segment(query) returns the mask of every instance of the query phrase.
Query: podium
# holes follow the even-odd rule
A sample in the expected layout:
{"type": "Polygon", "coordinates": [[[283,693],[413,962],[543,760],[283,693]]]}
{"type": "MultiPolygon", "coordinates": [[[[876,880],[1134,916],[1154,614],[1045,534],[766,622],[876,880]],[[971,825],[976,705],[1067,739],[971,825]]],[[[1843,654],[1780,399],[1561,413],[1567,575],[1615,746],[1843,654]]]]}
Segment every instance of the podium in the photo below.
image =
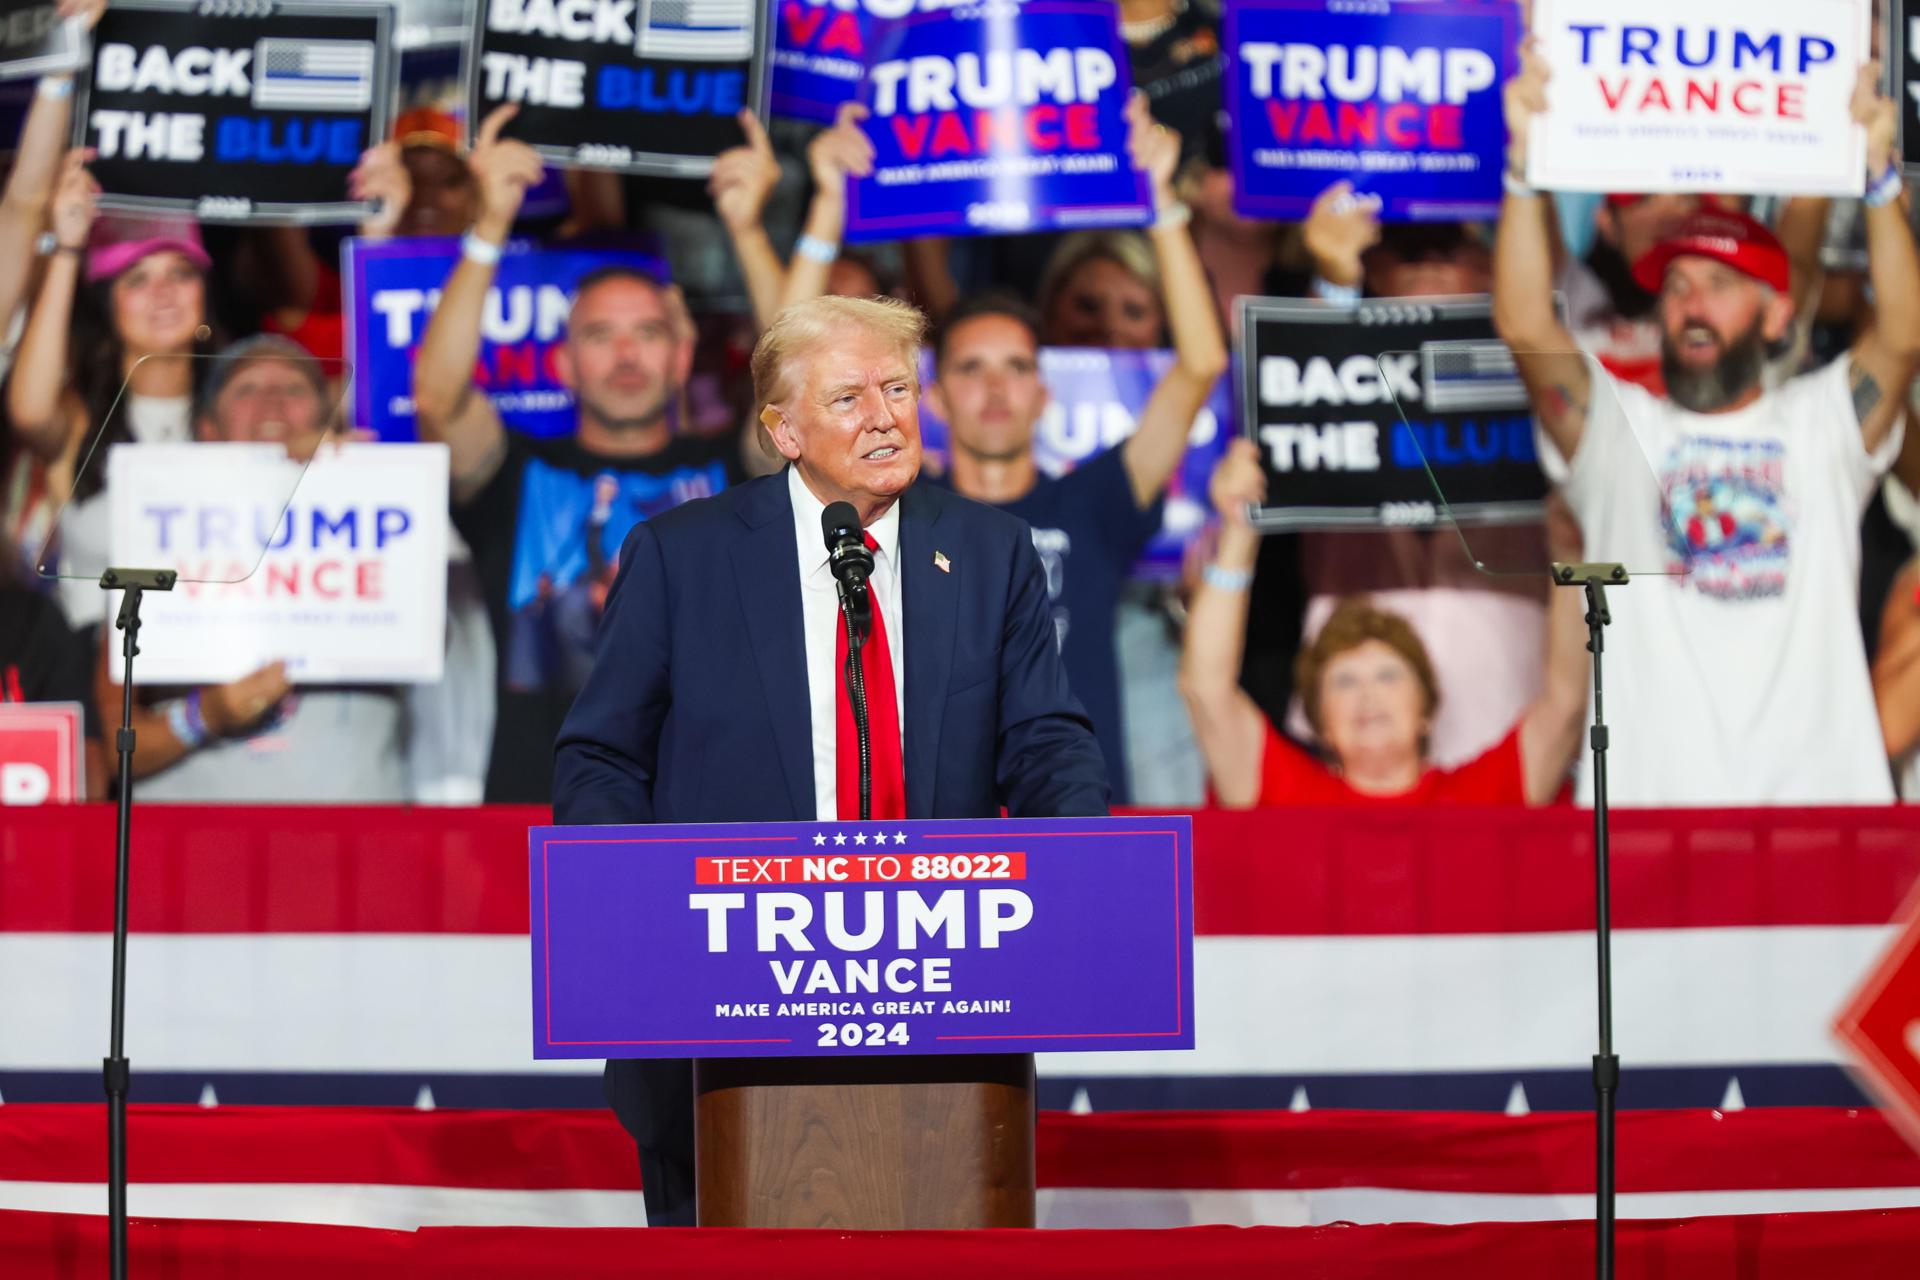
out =
{"type": "Polygon", "coordinates": [[[692,1058],[697,1220],[701,1227],[945,1229],[1035,1226],[1035,1051],[1189,1050],[1194,1044],[1191,819],[1184,817],[532,828],[530,834],[533,1048],[537,1058],[692,1058]]]}
{"type": "Polygon", "coordinates": [[[694,1072],[698,1221],[701,1226],[867,1229],[950,1229],[1035,1226],[1035,1120],[1034,1059],[1029,1053],[909,1057],[698,1060],[694,1072]]]}

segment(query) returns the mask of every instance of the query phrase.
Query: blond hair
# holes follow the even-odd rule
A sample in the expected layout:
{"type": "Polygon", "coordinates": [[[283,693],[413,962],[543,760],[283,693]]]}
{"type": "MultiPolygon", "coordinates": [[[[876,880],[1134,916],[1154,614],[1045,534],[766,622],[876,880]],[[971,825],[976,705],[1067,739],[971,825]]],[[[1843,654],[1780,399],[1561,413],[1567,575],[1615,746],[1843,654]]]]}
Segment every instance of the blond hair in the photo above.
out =
{"type": "Polygon", "coordinates": [[[921,310],[896,299],[823,296],[793,304],[780,312],[757,341],[750,363],[756,405],[763,407],[782,398],[792,367],[803,353],[848,328],[862,328],[899,344],[917,384],[920,354],[928,322],[921,310]]]}
{"type": "Polygon", "coordinates": [[[1047,261],[1041,276],[1038,294],[1042,314],[1050,316],[1057,293],[1083,264],[1098,258],[1113,261],[1131,274],[1158,298],[1163,297],[1162,280],[1154,251],[1145,236],[1135,231],[1109,229],[1076,231],[1063,237],[1047,261]]]}

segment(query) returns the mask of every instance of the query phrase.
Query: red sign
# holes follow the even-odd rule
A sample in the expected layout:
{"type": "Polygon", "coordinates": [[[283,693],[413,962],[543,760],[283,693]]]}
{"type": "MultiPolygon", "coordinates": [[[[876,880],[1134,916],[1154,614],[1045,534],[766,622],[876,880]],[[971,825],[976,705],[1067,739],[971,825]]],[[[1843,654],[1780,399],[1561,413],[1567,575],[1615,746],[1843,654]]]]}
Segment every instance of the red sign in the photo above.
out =
{"type": "Polygon", "coordinates": [[[1920,1149],[1920,889],[1918,885],[1896,917],[1898,927],[1894,940],[1836,1019],[1834,1032],[1855,1058],[1858,1075],[1880,1103],[1888,1118],[1916,1149],[1920,1149]]]}
{"type": "Polygon", "coordinates": [[[82,742],[83,734],[82,710],[78,703],[0,703],[0,805],[32,805],[76,802],[84,798],[82,742]]]}

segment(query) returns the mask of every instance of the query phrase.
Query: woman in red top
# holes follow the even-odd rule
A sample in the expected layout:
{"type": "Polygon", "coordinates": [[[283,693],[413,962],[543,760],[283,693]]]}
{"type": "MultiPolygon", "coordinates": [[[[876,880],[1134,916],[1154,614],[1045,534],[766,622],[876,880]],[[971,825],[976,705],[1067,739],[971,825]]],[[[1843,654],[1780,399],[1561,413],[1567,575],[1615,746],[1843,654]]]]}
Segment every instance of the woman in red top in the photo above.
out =
{"type": "Polygon", "coordinates": [[[1406,620],[1357,600],[1343,601],[1299,659],[1297,685],[1326,762],[1283,739],[1238,681],[1247,619],[1247,590],[1259,543],[1245,513],[1264,499],[1265,483],[1254,444],[1236,440],[1213,476],[1210,496],[1223,521],[1217,554],[1190,606],[1180,680],[1219,805],[1226,808],[1360,804],[1546,804],[1559,795],[1579,745],[1589,676],[1580,593],[1556,590],[1550,612],[1545,686],[1501,743],[1452,771],[1434,768],[1426,758],[1426,739],[1439,694],[1425,648],[1406,620]]]}

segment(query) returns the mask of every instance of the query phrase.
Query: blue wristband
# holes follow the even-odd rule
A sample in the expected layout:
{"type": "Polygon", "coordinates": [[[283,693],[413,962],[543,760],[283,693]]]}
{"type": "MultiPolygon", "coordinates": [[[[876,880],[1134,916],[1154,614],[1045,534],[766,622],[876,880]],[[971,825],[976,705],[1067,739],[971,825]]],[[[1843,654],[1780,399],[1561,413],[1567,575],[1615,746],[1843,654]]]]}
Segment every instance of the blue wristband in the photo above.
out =
{"type": "Polygon", "coordinates": [[[1217,564],[1208,564],[1203,573],[1204,582],[1209,586],[1223,591],[1234,592],[1244,591],[1250,588],[1254,576],[1251,571],[1227,569],[1217,564]]]}
{"type": "Polygon", "coordinates": [[[174,701],[168,706],[166,716],[168,726],[174,737],[189,751],[196,749],[204,743],[207,736],[206,729],[197,704],[198,695],[196,691],[187,698],[174,701]]]}
{"type": "Polygon", "coordinates": [[[1870,209],[1883,207],[1896,201],[1904,189],[1904,174],[1898,160],[1890,162],[1884,173],[1869,185],[1862,200],[1870,209]]]}

